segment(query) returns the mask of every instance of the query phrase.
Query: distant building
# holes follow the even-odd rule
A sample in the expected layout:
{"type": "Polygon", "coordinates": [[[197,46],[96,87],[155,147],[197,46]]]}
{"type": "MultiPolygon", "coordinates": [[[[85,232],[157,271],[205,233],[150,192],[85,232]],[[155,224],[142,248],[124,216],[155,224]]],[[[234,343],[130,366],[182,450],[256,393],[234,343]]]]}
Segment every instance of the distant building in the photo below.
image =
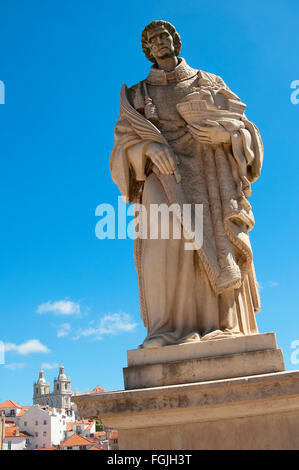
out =
{"type": "Polygon", "coordinates": [[[0,410],[6,418],[10,418],[12,421],[16,421],[18,417],[23,411],[23,407],[12,400],[8,400],[0,404],[0,410]]]}
{"type": "Polygon", "coordinates": [[[59,447],[63,450],[102,450],[100,446],[96,444],[95,440],[92,440],[85,437],[79,434],[73,434],[63,442],[59,447]]]}
{"type": "Polygon", "coordinates": [[[47,407],[42,407],[39,405],[33,405],[19,418],[19,427],[22,432],[26,432],[34,437],[33,438],[28,449],[49,448],[53,446],[58,445],[64,440],[66,430],[69,423],[75,420],[75,417],[73,411],[71,416],[64,411],[66,410],[47,407]]]}
{"type": "Polygon", "coordinates": [[[59,369],[59,374],[57,379],[54,379],[54,387],[53,392],[50,392],[50,384],[45,381],[44,372],[41,368],[39,375],[39,379],[34,385],[33,403],[40,405],[46,405],[55,408],[59,408],[67,410],[71,410],[72,406],[71,401],[72,392],[71,391],[71,379],[66,377],[63,364],[59,369]]]}
{"type": "Polygon", "coordinates": [[[67,423],[67,426],[65,432],[65,438],[67,438],[74,434],[78,434],[83,436],[84,437],[89,437],[95,433],[95,430],[96,424],[94,420],[90,420],[85,419],[81,420],[77,420],[72,422],[67,423]]]}
{"type": "Polygon", "coordinates": [[[19,427],[15,425],[14,421],[7,420],[5,427],[5,433],[4,431],[2,450],[25,450],[30,448],[32,444],[33,437],[30,433],[20,431],[19,427]]]}

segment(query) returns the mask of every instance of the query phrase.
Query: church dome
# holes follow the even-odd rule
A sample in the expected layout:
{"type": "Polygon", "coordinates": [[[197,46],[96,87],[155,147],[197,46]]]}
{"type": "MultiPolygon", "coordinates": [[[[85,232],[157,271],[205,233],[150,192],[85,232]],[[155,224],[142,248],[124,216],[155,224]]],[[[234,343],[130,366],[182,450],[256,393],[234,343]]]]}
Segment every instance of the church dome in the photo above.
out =
{"type": "Polygon", "coordinates": [[[58,380],[66,380],[67,378],[65,374],[64,366],[62,364],[59,369],[59,373],[58,380]]]}
{"type": "Polygon", "coordinates": [[[46,382],[44,376],[44,371],[41,369],[39,373],[38,385],[39,384],[45,384],[46,382]]]}

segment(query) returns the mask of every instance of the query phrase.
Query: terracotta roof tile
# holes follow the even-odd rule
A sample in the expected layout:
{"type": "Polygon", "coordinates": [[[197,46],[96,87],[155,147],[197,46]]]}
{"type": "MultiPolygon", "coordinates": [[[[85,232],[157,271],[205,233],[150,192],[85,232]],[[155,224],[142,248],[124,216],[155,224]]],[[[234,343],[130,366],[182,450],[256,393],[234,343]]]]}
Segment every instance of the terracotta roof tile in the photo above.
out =
{"type": "Polygon", "coordinates": [[[23,416],[26,411],[32,407],[28,406],[25,406],[27,407],[22,407],[22,408],[19,414],[18,413],[18,417],[19,417],[23,416]]]}
{"type": "Polygon", "coordinates": [[[23,407],[12,400],[8,400],[0,404],[0,408],[18,408],[22,409],[23,407]]]}
{"type": "Polygon", "coordinates": [[[97,386],[90,392],[93,393],[101,393],[106,392],[106,390],[99,386],[97,386]]]}
{"type": "Polygon", "coordinates": [[[13,426],[7,426],[5,429],[5,436],[6,438],[21,437],[32,437],[30,434],[24,431],[22,432],[19,431],[19,427],[13,426]]]}
{"type": "Polygon", "coordinates": [[[65,447],[82,446],[89,446],[93,445],[93,442],[89,440],[89,439],[78,434],[74,434],[67,439],[61,444],[61,447],[65,447]]]}

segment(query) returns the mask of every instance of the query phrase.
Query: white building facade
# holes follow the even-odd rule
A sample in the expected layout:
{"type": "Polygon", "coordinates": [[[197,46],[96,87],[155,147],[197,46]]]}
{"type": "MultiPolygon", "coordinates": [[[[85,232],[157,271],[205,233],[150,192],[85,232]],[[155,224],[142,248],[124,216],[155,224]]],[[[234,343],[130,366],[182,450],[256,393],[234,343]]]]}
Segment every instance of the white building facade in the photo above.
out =
{"type": "Polygon", "coordinates": [[[19,420],[19,427],[21,432],[25,432],[32,435],[32,440],[30,445],[30,449],[49,448],[56,445],[59,445],[64,439],[67,423],[75,420],[74,411],[72,415],[66,414],[64,410],[52,408],[42,408],[38,405],[34,405],[27,410],[19,420]]]}

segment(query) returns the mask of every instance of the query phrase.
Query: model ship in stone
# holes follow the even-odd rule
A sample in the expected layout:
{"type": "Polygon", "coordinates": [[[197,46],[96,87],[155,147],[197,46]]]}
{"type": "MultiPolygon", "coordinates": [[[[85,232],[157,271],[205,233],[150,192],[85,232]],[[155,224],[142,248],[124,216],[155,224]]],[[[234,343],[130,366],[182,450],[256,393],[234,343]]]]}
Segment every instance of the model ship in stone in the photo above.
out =
{"type": "Polygon", "coordinates": [[[251,195],[251,188],[250,183],[246,176],[247,172],[247,165],[251,163],[254,159],[254,153],[247,152],[247,158],[243,155],[241,147],[239,150],[235,147],[238,145],[238,131],[245,128],[245,124],[243,118],[246,106],[234,93],[222,86],[211,86],[207,80],[201,79],[199,82],[199,87],[194,87],[189,95],[187,95],[184,101],[176,105],[178,111],[185,121],[193,127],[213,125],[212,126],[221,125],[231,133],[232,145],[234,151],[232,155],[237,165],[238,171],[238,175],[234,174],[236,184],[238,188],[238,194],[244,207],[250,210],[251,206],[246,198],[251,195]]]}

